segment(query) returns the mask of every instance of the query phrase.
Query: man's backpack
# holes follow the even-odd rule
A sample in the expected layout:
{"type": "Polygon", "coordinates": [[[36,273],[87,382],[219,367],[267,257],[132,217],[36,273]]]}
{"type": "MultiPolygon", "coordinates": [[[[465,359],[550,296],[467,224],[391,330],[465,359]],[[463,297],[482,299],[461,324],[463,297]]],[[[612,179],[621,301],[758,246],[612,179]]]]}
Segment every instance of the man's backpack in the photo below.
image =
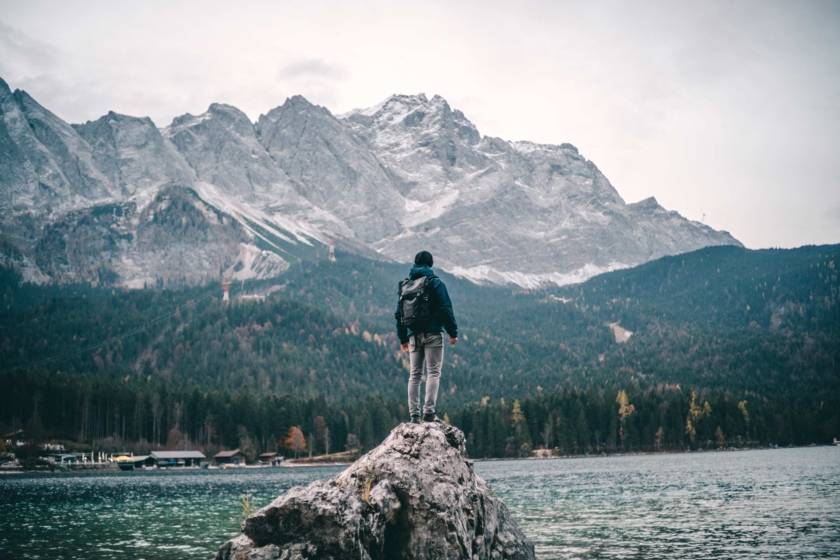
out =
{"type": "Polygon", "coordinates": [[[431,296],[431,279],[426,276],[421,276],[414,280],[406,279],[400,281],[398,290],[399,296],[399,306],[400,322],[402,326],[414,329],[422,326],[430,320],[433,314],[431,296]]]}

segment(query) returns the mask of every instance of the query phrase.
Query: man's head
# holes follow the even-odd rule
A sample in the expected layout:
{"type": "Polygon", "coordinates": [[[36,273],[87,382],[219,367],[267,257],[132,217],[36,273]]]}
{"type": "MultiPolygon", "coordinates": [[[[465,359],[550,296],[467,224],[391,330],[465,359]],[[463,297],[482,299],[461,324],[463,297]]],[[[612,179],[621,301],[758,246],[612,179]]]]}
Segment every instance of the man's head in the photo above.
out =
{"type": "Polygon", "coordinates": [[[433,257],[431,253],[425,250],[417,253],[414,260],[415,265],[422,266],[433,267],[433,257]]]}

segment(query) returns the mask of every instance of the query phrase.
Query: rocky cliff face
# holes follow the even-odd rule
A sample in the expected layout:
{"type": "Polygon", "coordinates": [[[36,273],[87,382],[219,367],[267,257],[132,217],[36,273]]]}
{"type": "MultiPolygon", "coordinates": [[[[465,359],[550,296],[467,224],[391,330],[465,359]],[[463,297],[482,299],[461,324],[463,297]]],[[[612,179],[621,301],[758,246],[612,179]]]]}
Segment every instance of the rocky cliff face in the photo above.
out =
{"type": "Polygon", "coordinates": [[[548,282],[561,284],[580,280],[604,271],[633,265],[670,254],[710,244],[738,244],[729,234],[689,221],[675,213],[665,216],[646,206],[627,205],[604,175],[571,144],[545,145],[483,137],[461,111],[452,109],[442,97],[394,96],[374,108],[349,113],[343,117],[397,175],[408,207],[401,233],[372,242],[381,253],[397,258],[423,246],[439,256],[442,267],[477,281],[514,282],[528,287],[548,282]]]}
{"type": "Polygon", "coordinates": [[[93,151],[71,126],[42,107],[25,92],[18,90],[13,93],[4,81],[0,80],[0,184],[3,192],[0,201],[4,220],[15,213],[36,210],[40,214],[53,214],[109,198],[118,194],[94,163],[93,151]]]}
{"type": "Polygon", "coordinates": [[[359,239],[368,243],[386,236],[399,234],[405,209],[404,199],[394,187],[394,177],[370,149],[366,142],[324,108],[313,105],[300,96],[296,96],[259,118],[256,126],[260,139],[275,162],[289,174],[300,186],[300,194],[317,207],[328,209],[345,222],[359,239]]]}
{"type": "Polygon", "coordinates": [[[495,497],[484,481],[474,473],[471,462],[465,459],[464,436],[458,428],[436,423],[403,424],[394,429],[382,444],[361,458],[334,479],[294,488],[245,520],[242,535],[221,546],[216,560],[298,559],[435,560],[534,559],[534,547],[520,530],[505,505],[495,497]]]}
{"type": "Polygon", "coordinates": [[[73,127],[92,149],[95,164],[117,189],[120,194],[127,197],[142,193],[151,192],[168,183],[188,185],[193,183],[195,176],[193,170],[172,144],[163,137],[149,117],[139,118],[110,112],[97,120],[73,127]]]}
{"type": "Polygon", "coordinates": [[[665,210],[652,199],[627,205],[603,174],[571,144],[541,145],[482,136],[469,119],[439,96],[394,95],[375,107],[336,116],[296,95],[252,123],[245,114],[230,105],[212,104],[204,114],[179,116],[161,130],[149,119],[109,113],[93,122],[70,126],[19,89],[14,92],[0,79],[0,210],[1,262],[17,267],[31,280],[73,282],[93,279],[127,286],[177,278],[194,283],[223,274],[246,278],[277,274],[292,259],[326,257],[327,245],[336,244],[349,252],[405,261],[421,248],[431,250],[442,268],[480,282],[511,282],[525,286],[581,281],[597,273],[709,245],[738,243],[733,237],[665,210]],[[184,189],[186,205],[167,206],[169,212],[184,212],[167,223],[168,235],[156,235],[157,244],[141,242],[141,226],[173,189],[184,189]],[[155,258],[184,251],[192,244],[203,257],[191,261],[196,268],[177,275],[155,258]],[[215,214],[223,215],[241,230],[232,237],[203,234],[216,229],[215,214]]]}

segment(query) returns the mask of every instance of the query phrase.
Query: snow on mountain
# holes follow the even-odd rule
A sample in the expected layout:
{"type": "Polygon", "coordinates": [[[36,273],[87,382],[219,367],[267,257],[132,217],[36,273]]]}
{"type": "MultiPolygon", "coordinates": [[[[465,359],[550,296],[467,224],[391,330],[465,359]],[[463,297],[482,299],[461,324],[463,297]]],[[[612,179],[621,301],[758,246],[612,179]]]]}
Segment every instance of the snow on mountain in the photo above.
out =
{"type": "Polygon", "coordinates": [[[374,246],[384,255],[403,259],[421,246],[432,251],[446,269],[475,281],[510,282],[529,287],[546,283],[562,284],[581,281],[597,273],[712,244],[737,243],[731,236],[688,221],[655,205],[627,205],[603,174],[571,144],[547,145],[483,137],[462,112],[451,108],[442,97],[421,95],[395,95],[372,109],[347,112],[343,118],[402,181],[399,187],[407,199],[403,232],[374,242],[374,246]]]}
{"type": "Polygon", "coordinates": [[[212,104],[203,115],[182,115],[161,131],[148,119],[110,113],[92,122],[70,126],[20,90],[13,93],[0,79],[0,186],[4,191],[0,237],[1,262],[17,267],[33,280],[82,281],[138,286],[167,282],[197,283],[221,277],[264,278],[280,274],[295,260],[327,257],[327,246],[337,244],[350,253],[407,261],[421,248],[432,251],[441,267],[477,282],[512,283],[526,287],[577,282],[602,272],[709,245],[738,243],[735,238],[662,208],[653,198],[627,205],[605,176],[571,144],[547,145],[482,136],[472,122],[440,96],[394,95],[375,106],[338,116],[295,95],[252,123],[245,114],[230,105],[212,104]]]}
{"type": "Polygon", "coordinates": [[[442,190],[456,182],[463,180],[465,176],[487,166],[490,160],[474,147],[480,140],[480,135],[472,123],[459,111],[453,111],[442,97],[438,96],[429,99],[421,95],[394,95],[378,106],[378,110],[353,113],[345,120],[359,135],[367,140],[371,148],[401,181],[400,190],[408,198],[425,203],[442,194],[442,190]]]}
{"type": "Polygon", "coordinates": [[[519,272],[509,272],[495,269],[485,265],[480,265],[468,268],[453,266],[449,268],[449,272],[478,284],[514,284],[529,289],[534,289],[548,285],[563,285],[579,283],[599,274],[630,267],[627,263],[615,262],[603,267],[587,264],[580,268],[567,273],[561,273],[557,272],[532,274],[519,272]]]}

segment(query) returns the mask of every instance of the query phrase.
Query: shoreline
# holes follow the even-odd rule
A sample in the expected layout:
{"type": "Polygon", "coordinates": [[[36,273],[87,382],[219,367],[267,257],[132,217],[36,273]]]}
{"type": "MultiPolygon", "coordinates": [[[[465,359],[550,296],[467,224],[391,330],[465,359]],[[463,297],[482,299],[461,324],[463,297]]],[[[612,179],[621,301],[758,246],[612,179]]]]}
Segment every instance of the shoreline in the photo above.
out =
{"type": "MultiPolygon", "coordinates": [[[[827,444],[812,444],[796,446],[765,446],[717,449],[675,450],[614,452],[594,454],[580,454],[522,457],[497,457],[481,458],[467,457],[469,461],[478,462],[511,461],[537,461],[567,459],[590,459],[631,456],[674,454],[716,453],[792,449],[799,449],[815,447],[835,447],[836,445],[829,443],[827,444]]],[[[327,467],[352,465],[352,462],[322,462],[290,463],[284,462],[277,466],[287,468],[310,467],[317,467],[322,466],[327,467]]]]}
{"type": "MultiPolygon", "coordinates": [[[[770,451],[833,447],[839,446],[831,444],[817,444],[813,445],[778,447],[758,447],[703,450],[682,450],[642,451],[615,453],[569,455],[540,457],[478,458],[466,457],[472,463],[484,463],[508,461],[542,461],[584,459],[600,459],[641,456],[719,453],[731,453],[753,451],[770,451]]],[[[321,467],[347,467],[353,462],[325,462],[323,463],[284,463],[271,467],[260,467],[248,466],[232,469],[169,468],[159,469],[142,469],[137,472],[156,473],[170,473],[203,471],[207,470],[224,472],[237,471],[260,471],[268,469],[295,469],[321,467]]],[[[123,472],[118,469],[58,469],[54,470],[42,469],[22,470],[24,469],[0,469],[0,475],[14,475],[38,473],[48,475],[60,475],[80,473],[94,473],[123,472]]]]}
{"type": "Polygon", "coordinates": [[[352,464],[352,462],[338,462],[308,463],[286,463],[284,462],[277,466],[280,468],[300,468],[305,467],[307,468],[316,467],[348,466],[352,464]]]}
{"type": "Polygon", "coordinates": [[[717,449],[677,450],[647,451],[636,451],[589,454],[562,455],[539,457],[502,457],[476,458],[468,457],[469,461],[478,462],[519,461],[540,461],[574,459],[595,459],[621,457],[627,456],[670,455],[717,453],[731,453],[751,451],[764,451],[831,447],[837,447],[837,445],[829,444],[813,444],[794,446],[784,446],[768,447],[770,446],[717,449]]]}

